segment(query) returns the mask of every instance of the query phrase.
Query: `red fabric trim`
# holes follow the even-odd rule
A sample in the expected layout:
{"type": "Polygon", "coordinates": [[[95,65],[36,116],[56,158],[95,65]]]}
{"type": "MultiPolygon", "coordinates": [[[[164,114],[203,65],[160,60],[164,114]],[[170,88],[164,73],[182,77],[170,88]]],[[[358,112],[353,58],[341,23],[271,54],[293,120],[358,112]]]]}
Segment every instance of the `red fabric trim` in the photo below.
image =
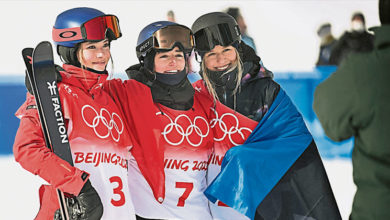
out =
{"type": "Polygon", "coordinates": [[[55,42],[73,41],[77,40],[81,40],[83,39],[80,27],[74,27],[76,28],[59,29],[53,28],[52,31],[52,37],[55,42]]]}

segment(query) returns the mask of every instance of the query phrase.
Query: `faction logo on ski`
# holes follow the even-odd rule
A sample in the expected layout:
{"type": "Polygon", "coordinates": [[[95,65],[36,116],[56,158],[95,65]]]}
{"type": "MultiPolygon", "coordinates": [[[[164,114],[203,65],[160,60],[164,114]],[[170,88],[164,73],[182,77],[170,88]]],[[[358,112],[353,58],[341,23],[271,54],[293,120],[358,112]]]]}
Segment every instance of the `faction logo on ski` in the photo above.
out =
{"type": "Polygon", "coordinates": [[[57,125],[58,130],[60,134],[62,144],[63,143],[69,143],[68,138],[66,130],[63,116],[60,103],[58,96],[56,92],[57,90],[57,86],[56,81],[54,81],[51,83],[47,82],[48,87],[47,87],[50,92],[51,96],[52,104],[53,106],[56,119],[57,125]]]}

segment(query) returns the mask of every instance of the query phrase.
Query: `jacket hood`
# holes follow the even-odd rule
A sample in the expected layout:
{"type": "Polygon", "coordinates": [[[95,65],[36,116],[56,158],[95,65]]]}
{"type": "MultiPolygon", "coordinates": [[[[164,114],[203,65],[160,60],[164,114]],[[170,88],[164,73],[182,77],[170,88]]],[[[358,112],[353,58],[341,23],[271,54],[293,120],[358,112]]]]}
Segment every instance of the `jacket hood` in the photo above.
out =
{"type": "Polygon", "coordinates": [[[129,79],[133,79],[133,75],[134,76],[138,75],[140,70],[141,70],[142,66],[141,64],[137,64],[133,65],[127,68],[125,71],[127,74],[129,79]]]}
{"type": "Polygon", "coordinates": [[[244,65],[244,74],[250,73],[249,74],[253,77],[255,77],[260,70],[261,68],[261,64],[260,66],[261,59],[256,53],[253,48],[252,48],[246,44],[242,41],[241,42],[239,45],[238,51],[240,55],[241,60],[244,65]]]}
{"type": "Polygon", "coordinates": [[[126,69],[125,71],[129,79],[134,79],[137,81],[150,86],[150,83],[147,82],[151,81],[154,81],[154,75],[150,73],[149,75],[149,71],[140,64],[135,64],[126,69]]]}

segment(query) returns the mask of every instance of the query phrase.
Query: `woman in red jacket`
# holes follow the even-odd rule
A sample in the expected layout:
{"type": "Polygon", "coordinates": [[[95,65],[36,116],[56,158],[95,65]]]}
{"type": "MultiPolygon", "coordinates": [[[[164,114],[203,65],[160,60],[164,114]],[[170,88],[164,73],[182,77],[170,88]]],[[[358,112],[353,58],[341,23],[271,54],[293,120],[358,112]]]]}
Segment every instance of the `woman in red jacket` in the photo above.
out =
{"type": "Polygon", "coordinates": [[[53,37],[58,53],[64,62],[62,68],[58,68],[59,73],[62,77],[62,82],[58,83],[58,87],[71,148],[74,167],[56,155],[46,146],[40,124],[34,98],[31,94],[27,94],[27,100],[15,114],[21,119],[14,145],[14,152],[15,158],[25,169],[47,181],[51,185],[44,185],[40,188],[41,206],[36,219],[52,219],[59,208],[58,200],[54,189],[59,189],[73,198],[74,204],[68,204],[70,214],[73,219],[135,219],[133,207],[127,187],[127,160],[130,154],[131,142],[122,114],[108,94],[101,89],[101,84],[106,81],[108,74],[106,67],[111,57],[110,50],[110,43],[121,36],[118,19],[113,15],[107,15],[100,11],[92,8],[74,8],[58,14],[53,30],[53,37]]]}
{"type": "Polygon", "coordinates": [[[193,88],[187,77],[188,69],[187,56],[193,47],[193,36],[190,29],[182,25],[166,21],[160,21],[148,25],[140,32],[136,50],[140,63],[129,68],[127,72],[131,79],[124,82],[120,80],[106,81],[109,83],[103,86],[110,93],[117,104],[122,107],[128,126],[133,135],[137,136],[136,140],[157,140],[156,146],[135,143],[131,153],[135,157],[129,161],[129,181],[130,191],[138,219],[212,219],[207,198],[202,194],[207,186],[207,171],[210,163],[221,164],[223,157],[215,157],[214,149],[227,148],[242,143],[258,123],[241,115],[213,100],[205,88],[193,88]],[[163,170],[164,178],[158,188],[159,192],[150,190],[151,186],[147,176],[141,174],[145,167],[140,166],[141,157],[156,165],[149,169],[158,170],[163,170]],[[148,148],[158,149],[158,154],[147,157],[142,155],[149,152],[148,148]],[[136,124],[144,126],[141,130],[136,124]],[[135,111],[143,111],[137,115],[135,111]]]}

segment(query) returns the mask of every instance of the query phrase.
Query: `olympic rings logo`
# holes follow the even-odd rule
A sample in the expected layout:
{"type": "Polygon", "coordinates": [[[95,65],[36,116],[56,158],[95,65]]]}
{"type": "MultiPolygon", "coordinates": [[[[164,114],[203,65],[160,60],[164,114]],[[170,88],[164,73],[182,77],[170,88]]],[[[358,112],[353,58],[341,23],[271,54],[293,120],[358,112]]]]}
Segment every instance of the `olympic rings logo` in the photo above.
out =
{"type": "Polygon", "coordinates": [[[216,141],[220,141],[224,140],[227,135],[228,135],[230,142],[236,146],[240,144],[236,143],[233,139],[233,134],[237,134],[243,139],[241,140],[246,140],[247,137],[244,135],[243,131],[247,131],[251,134],[252,130],[248,128],[244,127],[239,128],[239,123],[238,119],[234,114],[230,113],[228,113],[222,114],[220,118],[218,116],[218,112],[213,108],[211,108],[215,115],[215,119],[210,120],[210,125],[212,129],[218,125],[220,130],[224,133],[222,137],[218,138],[219,137],[214,137],[215,142],[216,141]],[[223,118],[231,116],[235,122],[235,125],[229,128],[227,126],[223,119],[223,118]]]}
{"type": "Polygon", "coordinates": [[[208,136],[210,129],[207,120],[202,117],[198,116],[195,117],[192,122],[190,118],[186,115],[182,114],[177,117],[176,117],[174,121],[167,115],[165,114],[161,114],[161,112],[157,112],[156,115],[162,115],[168,118],[170,122],[170,123],[166,125],[161,133],[166,141],[168,143],[175,146],[180,145],[185,140],[191,145],[195,147],[196,147],[200,146],[204,138],[208,136]],[[172,141],[168,138],[168,134],[172,133],[170,132],[175,132],[182,136],[181,137],[180,140],[176,141],[177,142],[172,141]],[[182,118],[188,121],[189,125],[185,128],[177,122],[182,118]],[[197,143],[193,143],[193,141],[191,141],[190,137],[195,137],[191,134],[197,135],[200,139],[197,143]],[[203,127],[207,127],[207,131],[202,131],[201,127],[199,127],[203,121],[203,127]]]}
{"type": "Polygon", "coordinates": [[[99,114],[92,106],[88,105],[84,105],[81,110],[82,116],[83,119],[87,126],[94,129],[95,134],[100,138],[104,139],[111,135],[112,139],[116,142],[120,141],[120,136],[123,132],[124,128],[124,125],[122,120],[117,113],[113,112],[115,113],[110,114],[109,111],[104,108],[101,108],[99,114]],[[92,120],[87,120],[86,117],[86,113],[87,109],[93,110],[92,111],[94,115],[92,120]]]}

